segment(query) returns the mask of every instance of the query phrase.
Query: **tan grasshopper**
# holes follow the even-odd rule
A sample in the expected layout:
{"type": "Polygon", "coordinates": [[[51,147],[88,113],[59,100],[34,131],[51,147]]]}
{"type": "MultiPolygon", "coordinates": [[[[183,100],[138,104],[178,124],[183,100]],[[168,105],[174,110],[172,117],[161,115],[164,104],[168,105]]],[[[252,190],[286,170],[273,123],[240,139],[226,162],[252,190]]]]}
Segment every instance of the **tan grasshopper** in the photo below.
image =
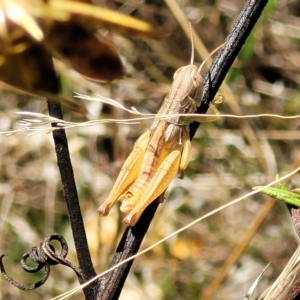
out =
{"type": "MultiPolygon", "coordinates": [[[[103,216],[107,215],[114,204],[118,201],[122,201],[121,209],[122,213],[126,214],[123,223],[128,226],[134,226],[147,206],[165,191],[176,174],[180,170],[180,178],[183,178],[184,171],[189,163],[191,150],[191,144],[189,134],[189,124],[194,120],[202,122],[217,120],[219,116],[213,117],[198,116],[192,117],[176,116],[165,119],[165,115],[180,114],[190,114],[194,112],[196,108],[196,104],[194,100],[198,92],[202,92],[203,84],[203,78],[200,72],[206,60],[201,65],[199,69],[193,64],[194,56],[193,36],[192,38],[192,47],[191,64],[180,68],[174,73],[173,82],[150,129],[141,136],[134,145],[134,149],[125,162],[108,197],[101,205],[98,210],[99,215],[103,216]]],[[[222,96],[213,103],[219,103],[223,102],[222,96]]],[[[211,109],[218,114],[218,112],[212,104],[211,109]]],[[[221,48],[223,44],[210,54],[211,55],[221,48]]]]}

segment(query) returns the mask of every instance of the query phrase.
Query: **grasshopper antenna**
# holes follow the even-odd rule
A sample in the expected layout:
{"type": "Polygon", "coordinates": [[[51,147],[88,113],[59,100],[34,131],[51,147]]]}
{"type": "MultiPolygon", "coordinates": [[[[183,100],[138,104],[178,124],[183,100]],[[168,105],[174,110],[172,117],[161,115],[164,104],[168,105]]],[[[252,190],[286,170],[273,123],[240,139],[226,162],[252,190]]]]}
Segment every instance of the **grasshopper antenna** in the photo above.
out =
{"type": "Polygon", "coordinates": [[[225,42],[219,46],[210,53],[204,60],[200,66],[198,70],[199,74],[200,73],[205,63],[207,62],[208,58],[209,58],[219,50],[225,45],[226,45],[226,42],[225,42]]]}
{"type": "Polygon", "coordinates": [[[191,47],[192,45],[191,54],[191,63],[189,64],[193,65],[194,61],[194,40],[193,29],[191,24],[189,21],[189,27],[191,35],[191,47]]]}

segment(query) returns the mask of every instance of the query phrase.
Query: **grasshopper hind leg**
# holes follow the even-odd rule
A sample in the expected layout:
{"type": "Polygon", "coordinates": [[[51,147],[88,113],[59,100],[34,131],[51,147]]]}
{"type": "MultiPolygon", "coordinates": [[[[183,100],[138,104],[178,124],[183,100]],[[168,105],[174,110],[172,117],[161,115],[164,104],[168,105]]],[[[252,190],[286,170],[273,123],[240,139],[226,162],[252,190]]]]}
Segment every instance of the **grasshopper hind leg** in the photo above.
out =
{"type": "Polygon", "coordinates": [[[123,201],[127,201],[126,206],[128,207],[132,205],[134,207],[124,219],[123,223],[128,226],[134,226],[148,205],[151,203],[166,190],[172,180],[175,176],[179,168],[181,155],[181,150],[175,150],[169,154],[159,167],[143,194],[142,197],[135,197],[126,199],[123,201]]]}
{"type": "Polygon", "coordinates": [[[99,216],[106,216],[109,212],[113,205],[117,202],[120,195],[129,188],[136,178],[137,178],[143,158],[149,139],[150,135],[150,131],[147,131],[138,139],[135,145],[133,150],[125,162],[110,193],[107,199],[102,203],[98,209],[99,216]]]}

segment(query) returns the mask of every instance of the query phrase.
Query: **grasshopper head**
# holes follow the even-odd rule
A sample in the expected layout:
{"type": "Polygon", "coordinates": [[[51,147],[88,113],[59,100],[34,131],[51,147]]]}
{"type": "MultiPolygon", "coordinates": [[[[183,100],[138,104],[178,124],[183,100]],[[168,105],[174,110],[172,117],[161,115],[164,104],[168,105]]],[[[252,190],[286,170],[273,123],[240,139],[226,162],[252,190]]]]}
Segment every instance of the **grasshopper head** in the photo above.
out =
{"type": "Polygon", "coordinates": [[[203,82],[203,78],[202,76],[198,71],[197,67],[194,65],[188,65],[178,69],[174,74],[173,78],[174,80],[171,89],[173,92],[175,97],[173,98],[178,98],[182,99],[188,96],[192,98],[196,96],[197,92],[202,89],[203,82]]]}
{"type": "Polygon", "coordinates": [[[188,66],[179,67],[181,68],[177,69],[173,76],[173,80],[175,81],[179,81],[182,83],[180,84],[190,85],[191,82],[195,88],[199,88],[203,83],[203,78],[201,74],[199,73],[198,68],[194,65],[186,65],[188,66]]]}

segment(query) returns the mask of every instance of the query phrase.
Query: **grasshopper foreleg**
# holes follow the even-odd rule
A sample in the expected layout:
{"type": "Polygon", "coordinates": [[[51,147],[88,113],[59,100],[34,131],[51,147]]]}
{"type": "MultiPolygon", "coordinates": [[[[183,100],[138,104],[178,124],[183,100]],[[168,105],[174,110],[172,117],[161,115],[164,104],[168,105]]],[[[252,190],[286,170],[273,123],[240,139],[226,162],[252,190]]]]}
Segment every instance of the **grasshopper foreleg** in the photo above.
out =
{"type": "Polygon", "coordinates": [[[209,107],[216,116],[198,116],[196,115],[190,118],[194,121],[201,122],[210,122],[218,120],[220,117],[218,116],[220,113],[217,108],[216,105],[223,103],[225,98],[224,97],[223,95],[218,95],[218,97],[214,99],[213,100],[213,101],[209,103],[209,107]]]}

